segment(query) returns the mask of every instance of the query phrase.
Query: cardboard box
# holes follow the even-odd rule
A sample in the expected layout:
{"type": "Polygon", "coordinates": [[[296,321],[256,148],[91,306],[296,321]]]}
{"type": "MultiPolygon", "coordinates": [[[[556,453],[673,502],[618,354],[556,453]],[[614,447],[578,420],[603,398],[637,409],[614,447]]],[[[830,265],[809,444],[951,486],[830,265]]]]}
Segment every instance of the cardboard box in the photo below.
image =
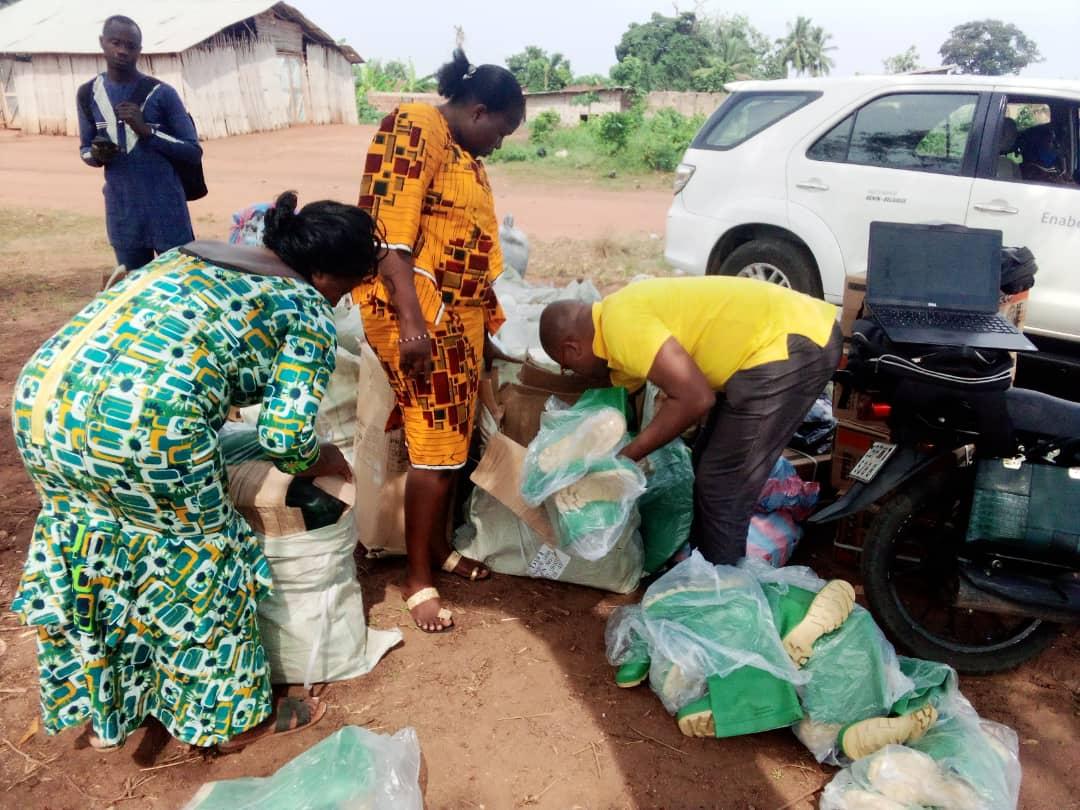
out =
{"type": "Polygon", "coordinates": [[[527,359],[520,370],[517,381],[524,387],[546,391],[558,397],[569,404],[574,404],[577,400],[590,386],[583,378],[572,375],[564,374],[549,370],[535,363],[531,359],[527,359]]]}
{"type": "Polygon", "coordinates": [[[545,510],[527,505],[521,495],[522,477],[527,449],[503,434],[496,434],[489,441],[484,454],[470,478],[476,486],[492,495],[498,501],[508,508],[544,541],[551,545],[556,545],[555,533],[545,510]]]}
{"type": "Polygon", "coordinates": [[[846,491],[852,481],[846,476],[862,456],[874,442],[889,441],[890,437],[888,426],[881,422],[868,422],[841,420],[838,423],[833,452],[830,482],[833,488],[840,492],[846,491]]]}
{"type": "Polygon", "coordinates": [[[1023,292],[1010,295],[1001,294],[999,305],[999,314],[1006,320],[1022,332],[1026,321],[1026,316],[1030,291],[1023,292]]]}
{"type": "Polygon", "coordinates": [[[363,345],[359,374],[353,463],[356,486],[357,528],[359,542],[373,555],[405,554],[404,517],[404,491],[408,460],[402,429],[386,431],[388,421],[396,405],[395,397],[381,365],[371,349],[363,345]]]}
{"type": "Polygon", "coordinates": [[[546,403],[552,395],[550,391],[507,382],[499,391],[499,401],[503,411],[501,429],[503,434],[522,446],[527,446],[538,433],[542,414],[546,403]]]}
{"type": "Polygon", "coordinates": [[[845,338],[849,338],[852,333],[853,324],[862,314],[866,293],[866,274],[850,274],[846,276],[842,301],[841,318],[841,329],[845,338]]]}
{"type": "Polygon", "coordinates": [[[851,422],[861,422],[859,415],[863,404],[870,405],[869,395],[839,381],[833,381],[833,414],[839,420],[851,422]]]}
{"type": "MultiPolygon", "coordinates": [[[[999,314],[1007,321],[1016,327],[1019,331],[1023,333],[1026,316],[1030,291],[1008,295],[1002,294],[999,300],[999,314]]],[[[1009,352],[1013,362],[1012,377],[1015,382],[1017,368],[1017,352],[1009,352]]]]}

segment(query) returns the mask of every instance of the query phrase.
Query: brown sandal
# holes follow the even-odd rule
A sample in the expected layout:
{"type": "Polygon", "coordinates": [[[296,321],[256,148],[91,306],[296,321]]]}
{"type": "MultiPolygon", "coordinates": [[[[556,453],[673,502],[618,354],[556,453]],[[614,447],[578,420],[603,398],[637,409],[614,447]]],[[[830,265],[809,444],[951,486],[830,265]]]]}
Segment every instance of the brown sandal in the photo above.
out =
{"type": "Polygon", "coordinates": [[[271,736],[286,736],[292,733],[303,730],[318,723],[325,715],[327,707],[317,697],[299,698],[287,696],[280,700],[274,717],[265,721],[254,728],[259,732],[242,742],[237,742],[238,737],[218,745],[219,752],[227,754],[238,752],[260,739],[271,736]]]}

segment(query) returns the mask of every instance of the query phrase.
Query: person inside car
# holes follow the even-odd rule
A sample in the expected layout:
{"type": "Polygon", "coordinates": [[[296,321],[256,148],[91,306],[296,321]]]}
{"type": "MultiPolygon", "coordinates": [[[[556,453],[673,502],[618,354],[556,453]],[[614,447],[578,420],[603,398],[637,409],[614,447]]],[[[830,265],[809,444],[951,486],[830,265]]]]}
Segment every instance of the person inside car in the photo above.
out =
{"type": "Polygon", "coordinates": [[[1076,184],[1076,178],[1068,174],[1058,147],[1052,125],[1048,123],[1035,126],[1024,130],[1019,136],[1017,145],[1023,160],[1020,167],[1021,177],[1025,180],[1045,183],[1076,184]]]}

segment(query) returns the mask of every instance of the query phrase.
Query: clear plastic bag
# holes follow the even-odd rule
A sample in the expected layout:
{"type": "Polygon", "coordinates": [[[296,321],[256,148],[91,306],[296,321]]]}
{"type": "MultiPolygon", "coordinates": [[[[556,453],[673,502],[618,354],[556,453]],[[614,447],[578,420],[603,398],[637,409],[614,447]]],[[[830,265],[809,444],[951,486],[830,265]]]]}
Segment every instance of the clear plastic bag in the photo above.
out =
{"type": "Polygon", "coordinates": [[[545,502],[561,546],[574,555],[589,561],[596,561],[606,556],[614,547],[629,525],[636,529],[639,521],[634,504],[645,490],[645,476],[635,464],[624,458],[613,458],[593,465],[584,476],[562,488],[545,502]]]}
{"type": "Polygon", "coordinates": [[[1006,726],[981,719],[961,695],[957,695],[952,716],[939,721],[920,739],[905,746],[890,745],[844,769],[826,788],[821,804],[822,810],[862,810],[866,808],[942,808],[946,810],[1015,810],[1018,804],[1021,775],[1016,734],[1006,726]]]}
{"type": "Polygon", "coordinates": [[[620,411],[612,407],[576,408],[548,410],[542,415],[540,431],[530,444],[526,456],[522,487],[523,499],[532,506],[538,506],[561,489],[583,478],[597,462],[610,460],[628,441],[626,419],[620,411]]]}
{"type": "Polygon", "coordinates": [[[423,810],[423,801],[419,783],[420,749],[415,730],[406,727],[393,735],[380,735],[356,726],[345,726],[284,765],[270,777],[227,780],[205,784],[185,806],[183,810],[423,810]]]}
{"type": "Polygon", "coordinates": [[[499,227],[499,238],[505,265],[517,273],[519,277],[524,278],[527,268],[530,252],[529,241],[526,234],[519,228],[515,227],[513,214],[508,214],[503,220],[499,227]]]}
{"type": "Polygon", "coordinates": [[[694,514],[694,474],[690,450],[680,438],[648,455],[645,466],[646,489],[637,504],[641,517],[641,529],[645,545],[645,571],[650,574],[660,569],[689,538],[694,514]]]}
{"type": "Polygon", "coordinates": [[[796,669],[782,646],[769,606],[758,582],[748,571],[728,566],[713,566],[696,552],[651,584],[643,597],[640,616],[630,611],[615,612],[606,629],[607,655],[613,663],[625,657],[627,650],[640,649],[639,636],[646,637],[651,661],[650,684],[670,714],[706,694],[708,676],[724,677],[745,666],[753,666],[796,685],[806,683],[808,676],[796,669]]]}

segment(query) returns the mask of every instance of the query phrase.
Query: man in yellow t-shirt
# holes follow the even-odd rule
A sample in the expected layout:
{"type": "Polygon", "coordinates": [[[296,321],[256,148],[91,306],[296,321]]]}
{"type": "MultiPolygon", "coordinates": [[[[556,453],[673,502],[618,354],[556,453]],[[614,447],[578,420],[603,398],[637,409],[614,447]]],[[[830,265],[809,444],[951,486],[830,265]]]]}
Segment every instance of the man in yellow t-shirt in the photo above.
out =
{"type": "Polygon", "coordinates": [[[843,348],[834,305],[763,281],[731,277],[651,279],[631,284],[594,305],[567,301],[551,303],[542,314],[539,331],[544,349],[560,366],[604,385],[619,385],[634,390],[651,380],[667,397],[655,417],[621,453],[636,462],[707,417],[694,448],[695,479],[695,518],[692,542],[712,564],[732,564],[744,555],[750,516],[771,468],[836,369],[843,348]]]}

